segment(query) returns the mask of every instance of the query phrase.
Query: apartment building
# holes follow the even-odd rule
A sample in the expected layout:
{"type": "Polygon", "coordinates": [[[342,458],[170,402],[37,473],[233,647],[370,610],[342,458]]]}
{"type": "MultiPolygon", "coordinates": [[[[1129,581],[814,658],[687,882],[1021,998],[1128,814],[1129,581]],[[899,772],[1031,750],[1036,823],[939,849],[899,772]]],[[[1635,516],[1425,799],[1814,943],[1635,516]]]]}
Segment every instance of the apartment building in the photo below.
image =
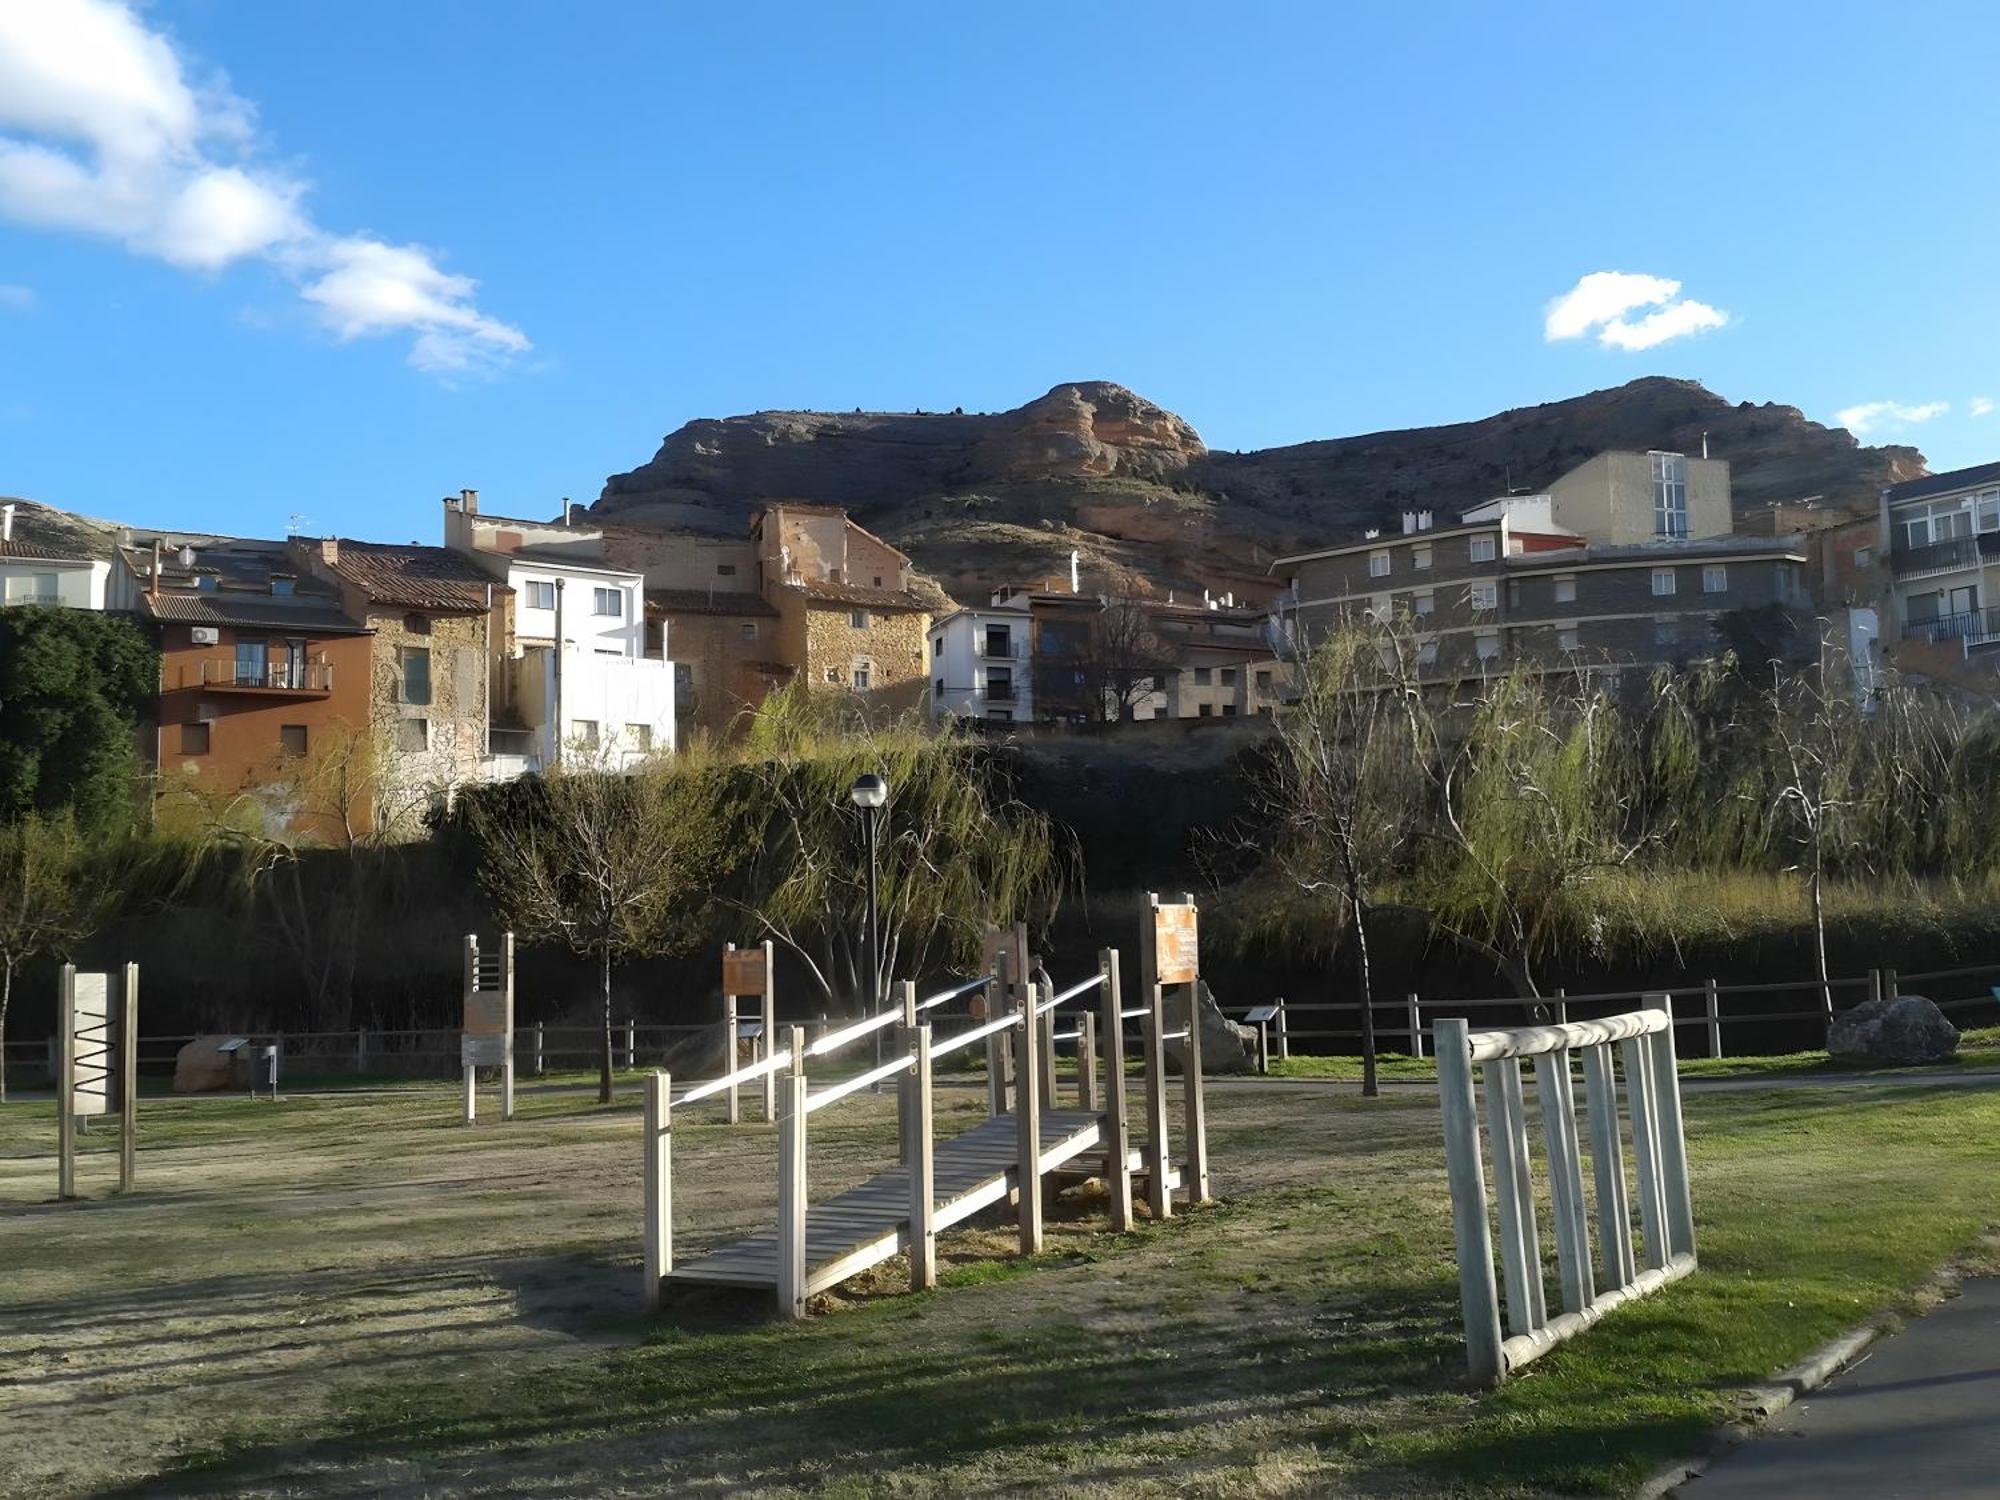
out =
{"type": "Polygon", "coordinates": [[[367,720],[375,739],[380,784],[378,819],[401,831],[414,831],[427,809],[454,796],[459,787],[495,774],[488,741],[490,689],[498,641],[505,643],[510,590],[463,554],[441,547],[389,545],[334,538],[292,539],[292,552],[305,571],[336,589],[346,615],[367,625],[371,643],[367,720]]]}
{"type": "Polygon", "coordinates": [[[0,605],[32,605],[98,610],[105,609],[116,543],[61,511],[23,499],[0,500],[0,605]]]}
{"type": "Polygon", "coordinates": [[[1879,536],[1886,543],[1890,629],[1903,647],[1919,647],[1927,665],[1946,665],[1953,655],[1963,662],[1987,656],[2000,641],[2000,471],[2000,463],[1991,463],[1887,486],[1880,497],[1879,536]]]}
{"type": "Polygon", "coordinates": [[[676,746],[674,668],[663,639],[658,656],[648,655],[643,573],[607,563],[600,529],[480,513],[477,490],[444,499],[444,547],[471,560],[507,592],[506,631],[491,659],[487,773],[499,778],[562,763],[621,768],[676,746]]]}
{"type": "Polygon", "coordinates": [[[262,808],[266,826],[275,832],[337,840],[373,827],[374,797],[364,780],[331,795],[308,794],[301,786],[301,767],[368,722],[371,644],[368,626],[345,612],[338,591],[303,568],[286,542],[178,534],[141,534],[121,549],[108,592],[110,607],[129,610],[153,629],[162,655],[158,709],[148,736],[163,785],[185,779],[210,794],[243,796],[262,808]]]}
{"type": "Polygon", "coordinates": [[[1658,452],[1600,454],[1565,474],[1541,495],[1503,497],[1464,512],[1455,526],[1437,527],[1428,512],[1405,513],[1400,532],[1279,559],[1272,570],[1289,585],[1278,607],[1290,638],[1302,645],[1342,620],[1404,621],[1415,639],[1418,669],[1428,679],[1455,680],[1501,670],[1513,660],[1644,666],[1711,656],[1723,650],[1782,656],[1798,651],[1810,602],[1804,569],[1809,557],[1801,538],[1733,535],[1726,462],[1658,452]]]}

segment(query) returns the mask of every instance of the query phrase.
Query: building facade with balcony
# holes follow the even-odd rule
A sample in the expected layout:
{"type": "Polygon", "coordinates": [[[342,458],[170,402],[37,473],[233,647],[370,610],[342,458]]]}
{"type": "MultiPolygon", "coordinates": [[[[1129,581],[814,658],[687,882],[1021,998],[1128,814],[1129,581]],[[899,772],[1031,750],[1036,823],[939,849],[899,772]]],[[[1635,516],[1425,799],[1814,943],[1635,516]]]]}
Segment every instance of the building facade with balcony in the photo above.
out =
{"type": "Polygon", "coordinates": [[[0,605],[54,607],[101,610],[106,608],[115,544],[111,539],[61,511],[31,501],[0,498],[0,605]]]}
{"type": "Polygon", "coordinates": [[[2000,499],[2000,463],[1991,463],[1888,486],[1881,493],[1880,534],[1886,544],[1890,602],[1897,639],[1905,646],[1936,648],[1940,663],[1954,654],[1962,661],[2000,644],[2000,499]]]}
{"type": "Polygon", "coordinates": [[[337,840],[374,827],[374,793],[359,777],[348,789],[307,786],[313,771],[368,725],[372,643],[367,625],[345,612],[336,589],[303,570],[286,542],[175,534],[142,536],[121,550],[111,589],[113,600],[151,626],[161,652],[161,681],[156,718],[147,735],[165,794],[179,784],[216,797],[241,796],[261,808],[266,827],[274,833],[337,840]]]}
{"type": "Polygon", "coordinates": [[[946,616],[932,626],[930,648],[932,666],[931,711],[935,718],[950,716],[1000,723],[1033,723],[1035,714],[1032,671],[1032,624],[1025,595],[1010,597],[1002,593],[992,607],[961,610],[946,616]]]}

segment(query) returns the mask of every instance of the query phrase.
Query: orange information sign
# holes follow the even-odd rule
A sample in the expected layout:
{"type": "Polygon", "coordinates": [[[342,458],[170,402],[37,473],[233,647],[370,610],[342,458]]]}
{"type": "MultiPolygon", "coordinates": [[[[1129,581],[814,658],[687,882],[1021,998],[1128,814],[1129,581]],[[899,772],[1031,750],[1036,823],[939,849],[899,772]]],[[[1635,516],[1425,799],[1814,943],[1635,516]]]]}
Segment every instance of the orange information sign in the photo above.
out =
{"type": "Polygon", "coordinates": [[[1197,918],[1197,909],[1191,905],[1163,905],[1154,910],[1155,982],[1163,985],[1193,983],[1199,975],[1197,918]]]}
{"type": "Polygon", "coordinates": [[[767,979],[764,949],[760,946],[727,950],[723,956],[723,989],[726,996],[761,996],[765,990],[767,979]]]}

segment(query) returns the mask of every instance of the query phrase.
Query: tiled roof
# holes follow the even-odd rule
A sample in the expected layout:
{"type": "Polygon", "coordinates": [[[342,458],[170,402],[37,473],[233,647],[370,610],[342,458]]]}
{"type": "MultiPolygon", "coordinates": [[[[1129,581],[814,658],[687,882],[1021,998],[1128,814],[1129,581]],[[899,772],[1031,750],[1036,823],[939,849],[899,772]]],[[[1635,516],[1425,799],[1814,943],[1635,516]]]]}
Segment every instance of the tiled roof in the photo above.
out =
{"type": "Polygon", "coordinates": [[[35,560],[82,562],[88,560],[76,551],[61,550],[18,540],[0,541],[0,558],[8,557],[35,560]]]}
{"type": "Polygon", "coordinates": [[[1991,482],[2000,482],[2000,462],[1994,462],[1912,480],[1886,487],[1885,494],[1891,504],[1943,494],[1991,482]]]}
{"type": "Polygon", "coordinates": [[[416,545],[403,546],[342,540],[338,544],[338,560],[331,565],[334,571],[360,589],[372,602],[417,610],[484,612],[494,594],[509,592],[468,557],[447,548],[416,545]]]}
{"type": "Polygon", "coordinates": [[[929,608],[923,600],[908,591],[883,589],[819,580],[809,580],[800,585],[810,599],[877,608],[921,612],[929,608]]]}
{"type": "Polygon", "coordinates": [[[664,614],[706,614],[710,615],[775,617],[779,612],[760,595],[748,592],[656,588],[645,591],[648,609],[664,614]]]}
{"type": "Polygon", "coordinates": [[[40,560],[81,562],[107,560],[112,556],[116,532],[108,523],[94,521],[33,501],[15,497],[0,496],[0,503],[12,507],[11,537],[0,545],[0,555],[40,560]]]}
{"type": "Polygon", "coordinates": [[[260,626],[277,630],[322,633],[367,634],[368,628],[348,618],[336,605],[321,599],[247,594],[163,592],[157,596],[141,595],[142,611],[163,622],[199,625],[260,626]]]}

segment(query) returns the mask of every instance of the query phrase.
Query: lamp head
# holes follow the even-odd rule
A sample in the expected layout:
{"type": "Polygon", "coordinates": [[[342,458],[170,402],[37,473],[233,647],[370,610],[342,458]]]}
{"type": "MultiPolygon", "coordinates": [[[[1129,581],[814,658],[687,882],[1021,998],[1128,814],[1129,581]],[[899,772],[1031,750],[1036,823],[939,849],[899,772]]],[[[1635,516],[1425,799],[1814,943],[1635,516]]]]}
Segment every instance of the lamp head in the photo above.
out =
{"type": "Polygon", "coordinates": [[[870,773],[862,776],[855,782],[850,792],[851,799],[857,807],[870,810],[882,807],[887,799],[889,788],[885,779],[878,774],[870,773]]]}

